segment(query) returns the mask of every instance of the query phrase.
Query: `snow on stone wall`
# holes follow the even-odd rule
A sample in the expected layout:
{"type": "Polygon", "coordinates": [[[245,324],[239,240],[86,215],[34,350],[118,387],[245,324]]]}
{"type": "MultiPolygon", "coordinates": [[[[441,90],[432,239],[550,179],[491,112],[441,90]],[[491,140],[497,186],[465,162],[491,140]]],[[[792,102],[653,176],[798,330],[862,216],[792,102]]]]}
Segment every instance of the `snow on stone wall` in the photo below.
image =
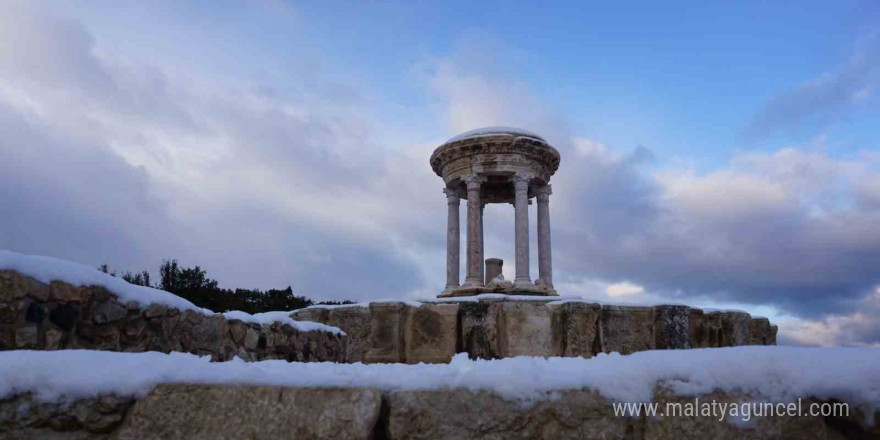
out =
{"type": "Polygon", "coordinates": [[[0,350],[29,349],[53,350],[75,348],[136,352],[151,351],[165,352],[176,351],[211,356],[214,360],[225,361],[237,356],[245,360],[283,359],[289,361],[344,361],[346,336],[339,329],[318,323],[293,321],[287,312],[273,312],[255,315],[238,312],[215,313],[209,310],[198,308],[182,298],[161,290],[132,285],[88,267],[50,258],[28,256],[0,250],[0,350]]]}
{"type": "Polygon", "coordinates": [[[625,356],[601,354],[591,359],[518,357],[491,361],[467,359],[462,353],[447,364],[428,365],[382,364],[290,363],[279,361],[210,363],[208,358],[179,353],[120,353],[77,350],[0,352],[0,416],[0,433],[8,430],[25,439],[49,432],[81,430],[87,439],[114,430],[118,438],[286,438],[296,432],[298,438],[538,438],[669,439],[695,438],[756,439],[825,438],[880,438],[876,415],[880,404],[880,350],[857,348],[735,347],[678,351],[657,350],[625,356]],[[850,406],[849,415],[833,418],[799,415],[720,421],[712,417],[640,417],[615,415],[612,402],[690,402],[696,397],[723,402],[844,402],[850,406]]]}

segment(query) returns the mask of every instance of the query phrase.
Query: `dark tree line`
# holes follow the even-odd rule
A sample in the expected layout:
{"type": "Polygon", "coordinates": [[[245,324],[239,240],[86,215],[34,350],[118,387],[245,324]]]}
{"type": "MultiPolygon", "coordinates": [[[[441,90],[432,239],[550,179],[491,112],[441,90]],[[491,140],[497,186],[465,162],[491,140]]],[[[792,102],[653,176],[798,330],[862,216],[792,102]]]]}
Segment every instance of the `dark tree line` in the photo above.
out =
{"type": "MultiPolygon", "coordinates": [[[[173,293],[188,300],[197,306],[220,312],[231,310],[240,310],[251,314],[270,311],[293,310],[316,304],[349,304],[353,301],[328,301],[316,302],[304,296],[294,295],[291,287],[263,291],[256,289],[224,289],[219,287],[216,280],[208,278],[206,271],[197,266],[190,268],[180,266],[176,259],[163,261],[159,271],[161,280],[153,286],[148,270],[137,273],[126,272],[121,275],[123,279],[132,284],[156,288],[173,293]]],[[[98,268],[103,272],[117,277],[116,271],[111,271],[108,265],[104,264],[98,268]]]]}

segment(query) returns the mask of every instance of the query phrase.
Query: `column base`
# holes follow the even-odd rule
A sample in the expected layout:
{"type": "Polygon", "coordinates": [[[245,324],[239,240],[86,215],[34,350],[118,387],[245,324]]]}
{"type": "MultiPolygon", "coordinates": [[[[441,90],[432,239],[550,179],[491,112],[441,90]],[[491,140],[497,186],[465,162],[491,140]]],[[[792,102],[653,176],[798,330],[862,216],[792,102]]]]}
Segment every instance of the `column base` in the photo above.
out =
{"type": "Polygon", "coordinates": [[[532,284],[518,286],[509,281],[504,281],[500,283],[490,283],[485,286],[473,286],[463,285],[453,290],[445,290],[436,297],[441,298],[473,296],[484,294],[525,295],[528,296],[558,296],[555,289],[543,287],[532,284]]]}
{"type": "Polygon", "coordinates": [[[444,290],[443,293],[451,292],[456,290],[460,288],[461,286],[457,284],[455,285],[447,285],[444,290]]]}
{"type": "Polygon", "coordinates": [[[528,278],[520,278],[518,279],[514,279],[513,284],[515,288],[520,289],[530,290],[535,288],[537,286],[528,278]]]}

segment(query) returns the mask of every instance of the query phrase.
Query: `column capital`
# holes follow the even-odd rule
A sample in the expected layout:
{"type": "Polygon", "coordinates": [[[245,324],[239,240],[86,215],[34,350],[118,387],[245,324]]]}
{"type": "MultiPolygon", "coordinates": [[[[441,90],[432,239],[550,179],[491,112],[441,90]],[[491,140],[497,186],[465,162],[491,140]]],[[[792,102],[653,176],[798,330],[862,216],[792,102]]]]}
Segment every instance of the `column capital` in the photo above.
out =
{"type": "Polygon", "coordinates": [[[475,189],[479,189],[482,183],[483,183],[487,180],[486,176],[481,175],[477,174],[473,174],[466,176],[462,179],[466,184],[469,190],[475,189]]]}
{"type": "Polygon", "coordinates": [[[549,197],[552,193],[552,188],[550,184],[538,186],[535,190],[535,192],[538,202],[549,202],[549,197]]]}
{"type": "Polygon", "coordinates": [[[515,185],[527,184],[531,181],[532,177],[529,173],[519,172],[511,176],[510,179],[515,185]]]}
{"type": "Polygon", "coordinates": [[[457,205],[460,203],[461,195],[459,191],[454,189],[446,188],[442,190],[446,195],[448,204],[453,204],[457,205]]]}

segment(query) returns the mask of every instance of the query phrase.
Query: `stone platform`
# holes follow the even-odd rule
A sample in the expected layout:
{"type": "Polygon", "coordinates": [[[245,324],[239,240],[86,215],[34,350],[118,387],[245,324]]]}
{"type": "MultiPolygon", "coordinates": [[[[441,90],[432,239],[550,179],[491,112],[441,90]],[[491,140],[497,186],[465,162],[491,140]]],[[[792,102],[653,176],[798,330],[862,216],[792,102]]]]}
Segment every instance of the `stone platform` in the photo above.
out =
{"type": "Polygon", "coordinates": [[[427,302],[381,301],[363,304],[339,306],[316,306],[295,311],[290,315],[297,320],[314,321],[340,328],[347,333],[345,361],[369,363],[447,363],[455,353],[465,352],[473,359],[496,359],[517,356],[540,356],[591,357],[599,353],[617,352],[625,354],[654,349],[678,349],[757,345],[775,345],[777,328],[765,318],[754,318],[742,311],[706,311],[681,305],[632,306],[601,304],[580,299],[561,299],[557,297],[489,294],[469,297],[437,299],[427,302]]]}

